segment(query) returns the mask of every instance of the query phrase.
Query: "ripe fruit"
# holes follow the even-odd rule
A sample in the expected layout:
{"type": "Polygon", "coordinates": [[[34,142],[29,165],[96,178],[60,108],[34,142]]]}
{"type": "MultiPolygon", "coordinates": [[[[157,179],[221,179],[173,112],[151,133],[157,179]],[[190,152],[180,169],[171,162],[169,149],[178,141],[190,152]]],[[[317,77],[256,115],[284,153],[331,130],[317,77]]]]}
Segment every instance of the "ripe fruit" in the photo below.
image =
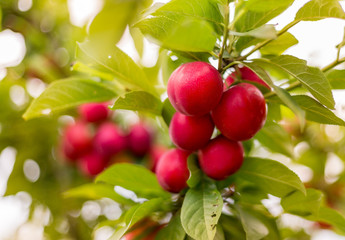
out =
{"type": "Polygon", "coordinates": [[[107,107],[106,103],[88,103],[80,106],[78,110],[81,117],[85,120],[89,122],[99,122],[107,119],[108,116],[110,111],[109,110],[107,107]]]}
{"type": "Polygon", "coordinates": [[[167,89],[169,100],[176,110],[186,115],[195,115],[200,116],[209,113],[218,103],[222,95],[223,89],[222,77],[213,66],[205,62],[190,62],[182,65],[173,72],[170,77],[168,82],[167,89]]]}
{"type": "Polygon", "coordinates": [[[162,187],[169,192],[178,193],[187,186],[186,180],[187,181],[189,177],[189,171],[187,165],[187,160],[189,153],[185,151],[178,149],[172,149],[163,154],[160,158],[156,169],[156,173],[158,181],[162,187]]]}
{"type": "Polygon", "coordinates": [[[148,129],[144,124],[140,122],[132,126],[130,132],[128,136],[128,146],[130,150],[134,155],[138,157],[142,157],[148,153],[151,147],[152,139],[151,133],[150,133],[148,129]]]}
{"type": "Polygon", "coordinates": [[[199,117],[193,116],[189,116],[176,112],[173,117],[170,123],[169,130],[170,137],[175,145],[183,149],[192,151],[197,150],[201,148],[207,144],[211,137],[214,129],[214,124],[212,121],[210,114],[207,114],[199,117]]]}
{"type": "Polygon", "coordinates": [[[90,176],[94,176],[98,174],[103,171],[107,164],[107,159],[103,156],[100,154],[96,152],[92,152],[82,157],[81,158],[79,162],[80,169],[85,175],[90,176]]]}
{"type": "Polygon", "coordinates": [[[234,82],[237,77],[241,78],[243,80],[257,83],[266,88],[269,90],[271,90],[270,86],[259,77],[258,76],[258,75],[249,68],[247,67],[240,67],[239,69],[238,67],[239,72],[234,72],[229,75],[226,79],[224,84],[227,89],[233,82],[234,82]]]}
{"type": "Polygon", "coordinates": [[[103,155],[108,157],[116,154],[122,150],[126,149],[127,143],[126,138],[122,132],[115,124],[110,122],[105,122],[107,123],[104,123],[99,127],[97,132],[94,138],[94,144],[95,150],[103,155]]]}
{"type": "Polygon", "coordinates": [[[65,130],[63,135],[62,146],[63,153],[65,157],[71,160],[75,160],[77,159],[89,151],[92,145],[92,135],[91,131],[86,123],[81,122],[77,122],[73,124],[68,126],[67,126],[65,130]]]}
{"type": "Polygon", "coordinates": [[[232,141],[220,135],[216,138],[210,141],[208,145],[204,148],[199,151],[199,160],[200,166],[204,173],[211,178],[218,180],[222,180],[234,173],[240,168],[243,162],[243,157],[244,153],[242,144],[240,142],[232,141]]]}
{"type": "Polygon", "coordinates": [[[266,118],[266,106],[264,97],[258,88],[253,85],[246,83],[241,83],[236,85],[225,91],[220,102],[211,114],[214,122],[217,127],[225,137],[235,141],[243,141],[251,138],[261,129],[265,122],[266,118]]]}

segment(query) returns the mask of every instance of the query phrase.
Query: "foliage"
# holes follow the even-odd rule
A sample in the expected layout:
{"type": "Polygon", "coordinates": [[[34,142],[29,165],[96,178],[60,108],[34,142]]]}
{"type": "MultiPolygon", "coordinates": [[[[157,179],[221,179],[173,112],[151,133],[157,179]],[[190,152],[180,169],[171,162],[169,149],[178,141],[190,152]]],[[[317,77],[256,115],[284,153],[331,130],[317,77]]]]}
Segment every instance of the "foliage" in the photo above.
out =
{"type": "Polygon", "coordinates": [[[282,216],[292,214],[310,221],[328,224],[337,233],[345,235],[345,172],[341,172],[332,181],[325,171],[327,163],[332,156],[345,162],[345,122],[334,113],[335,101],[333,97],[333,90],[345,88],[344,70],[333,69],[345,61],[339,57],[322,69],[308,65],[305,60],[283,53],[290,47],[299,42],[288,30],[302,21],[316,21],[327,18],[345,19],[345,13],[337,0],[311,0],[299,9],[293,21],[279,31],[267,23],[288,9],[294,1],[279,1],[237,0],[173,0],[164,5],[145,0],[106,0],[103,8],[93,20],[87,29],[80,29],[69,24],[66,2],[61,0],[52,5],[51,1],[35,1],[31,11],[25,12],[14,10],[12,0],[1,4],[2,28],[9,28],[22,33],[26,40],[28,51],[24,60],[19,66],[8,69],[7,76],[0,83],[0,119],[1,125],[0,150],[10,146],[17,150],[17,158],[7,185],[6,195],[15,194],[20,191],[28,191],[33,198],[32,211],[40,205],[48,207],[53,214],[52,222],[44,229],[52,239],[64,236],[80,239],[90,239],[93,232],[105,226],[111,226],[115,233],[108,239],[121,239],[127,232],[132,232],[149,218],[161,226],[156,239],[203,239],[207,240],[240,239],[288,239],[298,236],[309,236],[303,230],[296,232],[281,223],[282,216]],[[149,119],[160,128],[162,143],[167,137],[170,120],[175,111],[165,96],[167,78],[179,65],[193,61],[218,62],[218,70],[224,77],[243,65],[251,69],[273,89],[264,93],[267,104],[268,115],[265,126],[254,138],[244,143],[246,157],[240,170],[223,181],[212,180],[203,174],[193,157],[188,158],[188,165],[191,175],[188,181],[188,188],[177,194],[168,193],[161,188],[155,176],[140,159],[139,164],[121,163],[110,166],[91,182],[62,162],[58,153],[57,136],[62,119],[60,115],[75,115],[75,107],[88,102],[112,100],[112,111],[125,110],[137,112],[140,117],[149,119]],[[116,45],[123,35],[128,28],[138,52],[142,57],[144,37],[159,46],[160,54],[156,65],[149,69],[133,59],[116,45]],[[79,209],[86,200],[100,201],[110,199],[121,207],[122,215],[116,220],[100,216],[90,221],[71,215],[72,210],[79,209]],[[27,84],[34,76],[49,85],[41,95],[20,106],[14,105],[9,94],[11,88],[18,86],[27,89],[27,84]],[[41,172],[38,182],[30,182],[23,174],[23,166],[26,159],[34,159],[39,165],[41,172]],[[311,179],[303,182],[292,169],[293,164],[306,167],[313,172],[311,179]],[[280,199],[281,212],[275,215],[263,203],[274,196],[280,199]],[[39,27],[47,14],[55,24],[46,35],[39,27]],[[66,50],[72,67],[65,63],[60,63],[56,51],[59,47],[66,50]],[[67,231],[56,231],[59,221],[67,220],[70,227],[67,231]],[[340,137],[336,140],[328,133],[333,129],[340,137]],[[230,22],[230,8],[234,10],[235,15],[230,22]],[[259,53],[260,57],[253,59],[252,53],[259,53]],[[305,149],[295,151],[304,143],[305,149]]]}

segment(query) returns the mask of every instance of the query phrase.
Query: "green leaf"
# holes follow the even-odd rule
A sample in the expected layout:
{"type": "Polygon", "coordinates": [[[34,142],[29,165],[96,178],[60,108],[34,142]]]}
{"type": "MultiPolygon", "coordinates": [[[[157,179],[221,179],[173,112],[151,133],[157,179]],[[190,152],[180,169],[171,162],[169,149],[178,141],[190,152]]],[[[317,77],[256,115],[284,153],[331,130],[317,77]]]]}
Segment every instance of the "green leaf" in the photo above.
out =
{"type": "Polygon", "coordinates": [[[90,41],[86,41],[82,43],[78,43],[77,56],[82,62],[87,61],[88,64],[92,65],[97,69],[113,75],[115,79],[125,86],[132,90],[144,90],[156,95],[156,91],[147,78],[143,70],[127,55],[114,45],[110,47],[105,49],[100,46],[96,43],[90,41]]]}
{"type": "Polygon", "coordinates": [[[188,235],[195,239],[202,240],[210,240],[214,239],[216,232],[216,228],[218,220],[221,214],[223,203],[222,198],[219,192],[218,192],[214,183],[206,180],[204,180],[198,188],[189,189],[186,195],[182,206],[181,213],[181,219],[182,225],[188,235]]]}
{"type": "Polygon", "coordinates": [[[167,125],[168,127],[173,116],[176,111],[170,102],[171,101],[167,98],[163,103],[162,113],[161,113],[164,120],[167,125]]]}
{"type": "Polygon", "coordinates": [[[315,21],[330,17],[334,18],[345,19],[345,14],[338,0],[312,0],[304,5],[302,8],[300,8],[295,17],[295,21],[315,21]]]}
{"type": "Polygon", "coordinates": [[[185,16],[192,16],[197,19],[201,20],[205,20],[219,25],[224,22],[221,14],[219,10],[218,5],[216,0],[172,0],[160,8],[154,13],[152,15],[156,16],[159,15],[166,15],[172,13],[176,14],[176,18],[181,18],[185,16]]]}
{"type": "Polygon", "coordinates": [[[201,20],[190,17],[177,18],[180,16],[172,13],[167,16],[165,15],[155,16],[151,18],[145,19],[134,25],[139,28],[145,36],[147,36],[153,42],[166,48],[182,51],[195,52],[205,52],[212,51],[216,41],[217,36],[211,24],[205,20],[201,20]]]}
{"type": "Polygon", "coordinates": [[[282,55],[280,56],[274,57],[271,59],[256,59],[254,62],[259,65],[268,65],[287,73],[299,81],[309,90],[312,95],[316,98],[323,104],[328,107],[332,109],[334,108],[334,101],[330,85],[325,76],[320,69],[312,67],[307,66],[307,62],[305,60],[299,59],[293,56],[287,55],[282,55]]]}
{"type": "Polygon", "coordinates": [[[271,79],[268,75],[260,65],[258,66],[256,61],[254,59],[254,63],[242,63],[245,65],[250,68],[264,81],[270,86],[272,87],[277,95],[281,101],[295,113],[299,120],[301,125],[302,130],[303,129],[305,124],[305,113],[300,107],[294,100],[288,92],[281,88],[274,85],[271,79]]]}
{"type": "Polygon", "coordinates": [[[181,221],[181,213],[179,210],[172,218],[168,224],[168,225],[159,231],[155,239],[156,240],[184,240],[186,234],[182,226],[181,221]]]}
{"type": "Polygon", "coordinates": [[[335,229],[341,233],[341,234],[345,234],[345,217],[340,213],[334,209],[322,206],[321,206],[319,210],[319,213],[317,217],[314,217],[306,218],[310,220],[324,222],[329,224],[335,227],[335,229]]]}
{"type": "Polygon", "coordinates": [[[273,39],[277,38],[277,33],[273,24],[267,24],[247,32],[236,32],[230,31],[230,34],[237,36],[248,36],[257,38],[262,39],[273,39]]]}
{"type": "Polygon", "coordinates": [[[149,36],[153,41],[162,45],[167,48],[183,51],[194,52],[212,51],[215,44],[217,36],[217,32],[221,29],[220,24],[223,20],[216,1],[202,0],[174,0],[157,9],[152,15],[153,17],[143,20],[136,24],[135,26],[139,27],[143,34],[149,36]]]}
{"type": "Polygon", "coordinates": [[[216,234],[213,240],[226,240],[225,237],[223,229],[221,225],[219,224],[217,225],[216,234]]]}
{"type": "Polygon", "coordinates": [[[272,41],[265,46],[260,49],[261,54],[266,55],[280,55],[284,52],[289,48],[294,45],[298,43],[298,41],[291,33],[287,32],[283,34],[276,39],[272,41]]]}
{"type": "MultiPolygon", "coordinates": [[[[246,32],[253,29],[257,28],[268,22],[268,21],[282,13],[284,11],[285,11],[288,6],[274,8],[268,11],[260,12],[248,10],[248,12],[245,8],[240,10],[239,14],[241,15],[235,24],[236,31],[241,32],[246,32]]],[[[261,4],[264,5],[266,4],[261,4]]]]}
{"type": "Polygon", "coordinates": [[[170,194],[164,191],[159,184],[157,180],[156,175],[144,167],[137,165],[125,163],[118,163],[108,168],[96,177],[96,182],[104,182],[116,186],[120,186],[128,190],[135,192],[138,196],[142,196],[148,198],[157,197],[170,197],[170,194]]]}
{"type": "Polygon", "coordinates": [[[144,91],[133,91],[126,94],[122,97],[121,96],[117,99],[112,107],[113,110],[118,109],[122,109],[129,110],[146,112],[151,113],[155,115],[161,115],[163,105],[161,101],[156,97],[149,93],[144,91]]]}
{"type": "Polygon", "coordinates": [[[131,208],[125,213],[124,220],[124,226],[120,227],[116,229],[114,234],[108,239],[111,240],[120,240],[123,235],[127,232],[129,228],[142,219],[146,217],[151,215],[154,212],[161,210],[162,202],[163,204],[164,200],[160,198],[156,198],[145,202],[141,204],[136,205],[131,208]]]}
{"type": "Polygon", "coordinates": [[[105,1],[105,4],[103,8],[96,16],[91,23],[89,27],[89,38],[93,41],[100,43],[103,47],[107,48],[108,46],[115,45],[120,39],[124,32],[127,25],[131,20],[135,14],[137,6],[140,0],[128,0],[126,1],[105,1]]]}
{"type": "Polygon", "coordinates": [[[266,122],[265,126],[255,135],[255,138],[265,147],[269,149],[273,152],[277,152],[285,155],[288,157],[293,158],[294,156],[294,150],[290,135],[283,129],[280,125],[273,122],[266,122]],[[274,139],[274,141],[271,140],[274,139]]]}
{"type": "Polygon", "coordinates": [[[345,70],[340,70],[334,69],[330,71],[326,74],[326,76],[332,87],[332,89],[345,89],[345,70]]]}
{"type": "Polygon", "coordinates": [[[97,183],[88,183],[90,184],[85,184],[68,190],[68,191],[64,192],[64,197],[69,198],[77,198],[94,199],[109,198],[121,204],[127,204],[131,205],[135,203],[132,200],[125,198],[114,191],[114,186],[112,186],[107,184],[97,183]]]}
{"type": "Polygon", "coordinates": [[[246,240],[259,240],[268,235],[269,231],[265,225],[257,218],[253,215],[247,210],[243,209],[243,208],[238,206],[236,209],[238,211],[244,230],[246,234],[246,240]]]}
{"type": "Polygon", "coordinates": [[[287,167],[279,162],[273,160],[257,158],[247,157],[244,161],[242,166],[238,172],[236,173],[236,177],[239,178],[239,181],[244,180],[248,181],[256,185],[264,191],[278,197],[283,197],[296,190],[306,194],[305,188],[303,184],[297,175],[287,167]]]}
{"type": "Polygon", "coordinates": [[[243,229],[243,227],[240,220],[237,217],[225,215],[226,214],[222,214],[221,218],[220,218],[219,222],[221,225],[227,238],[225,239],[245,239],[245,233],[243,229]]]}
{"type": "Polygon", "coordinates": [[[304,95],[297,95],[292,97],[300,106],[306,113],[306,119],[312,121],[324,124],[339,125],[345,126],[345,122],[341,119],[337,117],[334,113],[312,98],[308,96],[304,95]]]}
{"type": "Polygon", "coordinates": [[[193,188],[197,186],[197,185],[200,181],[202,177],[202,172],[198,166],[198,161],[196,156],[192,154],[190,155],[189,156],[187,162],[190,175],[189,179],[187,181],[188,186],[191,188],[193,188]]]}
{"type": "Polygon", "coordinates": [[[246,8],[252,11],[257,12],[263,12],[275,9],[277,8],[290,6],[294,1],[295,0],[268,0],[263,4],[262,0],[248,0],[246,3],[246,8]]]}
{"type": "Polygon", "coordinates": [[[317,217],[319,212],[320,207],[323,202],[323,199],[324,195],[321,191],[314,189],[309,188],[309,189],[305,190],[307,191],[307,195],[303,195],[302,193],[297,191],[281,199],[281,206],[282,206],[285,212],[304,217],[309,216],[313,216],[317,217]]]}
{"type": "Polygon", "coordinates": [[[116,93],[106,85],[99,82],[87,79],[77,78],[70,78],[52,82],[48,87],[38,98],[34,99],[22,117],[27,120],[37,117],[57,112],[71,108],[87,102],[101,102],[109,100],[115,97],[116,93]]]}

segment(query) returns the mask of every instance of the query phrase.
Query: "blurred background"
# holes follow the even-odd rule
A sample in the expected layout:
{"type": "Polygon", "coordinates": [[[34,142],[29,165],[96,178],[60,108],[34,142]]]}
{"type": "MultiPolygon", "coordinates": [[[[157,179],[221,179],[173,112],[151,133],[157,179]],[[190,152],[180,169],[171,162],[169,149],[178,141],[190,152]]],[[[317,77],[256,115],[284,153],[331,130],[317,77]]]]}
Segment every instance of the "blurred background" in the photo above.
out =
{"type": "MultiPolygon", "coordinates": [[[[73,201],[63,198],[61,193],[72,187],[91,181],[76,169],[65,163],[58,154],[59,143],[65,124],[73,122],[78,113],[75,109],[61,116],[51,116],[25,121],[21,117],[30,102],[39,96],[50,82],[73,75],[71,68],[74,60],[76,42],[82,42],[87,34],[88,25],[105,4],[103,0],[1,0],[0,24],[0,213],[0,239],[35,239],[106,239],[114,231],[109,227],[100,227],[94,232],[93,227],[101,220],[115,220],[121,215],[120,205],[109,199],[103,199],[92,201],[73,201]]],[[[309,122],[304,132],[299,131],[298,120],[291,114],[286,112],[286,118],[282,123],[285,132],[292,137],[289,147],[294,154],[293,158],[271,152],[269,148],[254,148],[253,155],[279,159],[298,174],[307,187],[313,187],[324,191],[327,197],[328,205],[345,213],[345,175],[344,171],[345,153],[345,131],[343,127],[335,126],[326,126],[309,122]]],[[[337,46],[343,39],[345,23],[340,20],[329,19],[316,22],[302,22],[293,27],[290,31],[300,43],[287,50],[287,53],[307,60],[309,65],[321,67],[325,66],[336,58],[337,46]]],[[[288,239],[335,239],[340,240],[345,238],[337,235],[327,225],[317,224],[284,213],[281,217],[281,224],[286,227],[286,236],[293,236],[288,239]]],[[[139,64],[148,69],[153,68],[157,63],[159,56],[159,47],[143,39],[142,53],[138,52],[132,37],[133,33],[127,28],[117,46],[129,55],[139,64]]],[[[296,12],[307,0],[296,0],[292,7],[279,17],[269,21],[280,30],[293,19],[296,12]]],[[[335,89],[336,115],[345,120],[345,91],[335,89]]],[[[123,123],[135,123],[140,119],[135,113],[121,112],[113,119],[126,127],[123,123]]],[[[279,200],[272,197],[265,204],[275,216],[280,216],[282,211],[279,205],[279,200]]],[[[167,136],[161,136],[163,144],[167,144],[167,136]]],[[[338,69],[344,69],[345,65],[339,65],[338,69]]],[[[158,78],[162,78],[162,73],[157,73],[158,78]]],[[[345,3],[340,2],[344,8],[345,3]]]]}

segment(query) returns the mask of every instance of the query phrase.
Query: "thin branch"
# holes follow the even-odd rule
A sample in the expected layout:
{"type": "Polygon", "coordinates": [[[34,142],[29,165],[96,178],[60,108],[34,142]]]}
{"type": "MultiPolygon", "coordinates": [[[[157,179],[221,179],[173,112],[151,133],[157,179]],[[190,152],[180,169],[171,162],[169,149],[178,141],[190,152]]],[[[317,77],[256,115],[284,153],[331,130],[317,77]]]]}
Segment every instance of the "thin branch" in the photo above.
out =
{"type": "Polygon", "coordinates": [[[229,1],[227,1],[227,3],[225,7],[224,25],[223,37],[223,41],[222,46],[219,53],[218,58],[218,71],[221,72],[222,70],[222,61],[224,50],[226,46],[228,36],[229,30],[228,32],[229,18],[229,1]]]}
{"type": "MultiPolygon", "coordinates": [[[[240,61],[245,59],[256,51],[269,43],[275,39],[268,39],[256,45],[251,51],[246,54],[236,59],[240,61]]],[[[278,37],[282,35],[284,33],[288,31],[288,30],[299,22],[301,21],[293,21],[287,25],[281,30],[277,33],[277,35],[278,37]]]]}

